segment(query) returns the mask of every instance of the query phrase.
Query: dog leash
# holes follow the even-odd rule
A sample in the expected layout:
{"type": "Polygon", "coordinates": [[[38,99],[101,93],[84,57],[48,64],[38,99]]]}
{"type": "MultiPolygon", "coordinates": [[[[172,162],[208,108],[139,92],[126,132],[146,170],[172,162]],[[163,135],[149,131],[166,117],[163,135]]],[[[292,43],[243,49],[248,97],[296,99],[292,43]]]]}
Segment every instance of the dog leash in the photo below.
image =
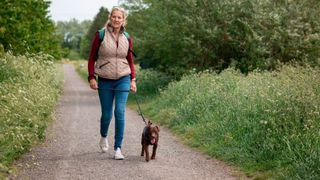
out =
{"type": "MultiPolygon", "coordinates": [[[[138,106],[139,111],[139,115],[142,117],[143,121],[147,126],[148,124],[145,119],[141,110],[140,105],[140,104],[137,97],[137,93],[134,93],[135,100],[138,106]]],[[[124,90],[109,88],[97,88],[100,90],[108,90],[112,91],[125,92],[130,92],[130,90],[124,90]]]]}
{"type": "Polygon", "coordinates": [[[138,99],[136,93],[134,93],[135,99],[138,106],[139,112],[139,114],[142,118],[145,124],[148,125],[148,124],[145,119],[142,113],[139,102],[138,103],[138,99]]]}

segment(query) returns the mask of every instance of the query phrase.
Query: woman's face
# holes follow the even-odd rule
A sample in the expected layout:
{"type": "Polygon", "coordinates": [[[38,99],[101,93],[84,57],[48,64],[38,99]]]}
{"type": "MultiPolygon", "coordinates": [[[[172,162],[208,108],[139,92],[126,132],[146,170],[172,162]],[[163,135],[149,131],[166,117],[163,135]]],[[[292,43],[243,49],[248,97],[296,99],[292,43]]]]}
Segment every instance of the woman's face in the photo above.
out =
{"type": "Polygon", "coordinates": [[[124,21],[123,13],[120,11],[117,10],[113,11],[113,12],[110,18],[111,22],[111,25],[114,27],[112,28],[118,29],[118,28],[120,29],[124,21]]]}

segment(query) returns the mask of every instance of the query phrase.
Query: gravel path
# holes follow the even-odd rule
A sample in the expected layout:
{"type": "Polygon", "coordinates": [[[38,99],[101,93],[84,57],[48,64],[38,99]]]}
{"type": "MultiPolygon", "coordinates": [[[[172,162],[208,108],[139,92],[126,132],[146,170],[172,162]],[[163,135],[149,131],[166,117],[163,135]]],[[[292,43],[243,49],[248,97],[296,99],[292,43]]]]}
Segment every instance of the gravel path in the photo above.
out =
{"type": "MultiPolygon", "coordinates": [[[[129,179],[171,180],[216,179],[243,179],[236,175],[239,173],[221,162],[212,159],[183,145],[165,128],[161,127],[159,145],[156,159],[147,163],[140,155],[141,146],[140,141],[141,132],[144,126],[140,116],[135,112],[129,109],[126,112],[126,125],[124,142],[122,149],[126,159],[122,161],[117,161],[112,159],[114,154],[112,148],[106,153],[100,153],[98,143],[100,138],[99,133],[99,123],[100,109],[97,92],[90,89],[87,83],[82,80],[76,73],[72,65],[64,64],[65,79],[64,92],[60,99],[55,116],[55,120],[52,125],[48,128],[47,135],[47,140],[42,144],[34,148],[17,162],[18,175],[9,179],[55,179],[59,180],[68,179],[116,180],[129,179]]],[[[113,137],[114,124],[111,123],[109,135],[113,137]]],[[[111,147],[113,146],[113,138],[109,138],[109,142],[111,147]]]]}

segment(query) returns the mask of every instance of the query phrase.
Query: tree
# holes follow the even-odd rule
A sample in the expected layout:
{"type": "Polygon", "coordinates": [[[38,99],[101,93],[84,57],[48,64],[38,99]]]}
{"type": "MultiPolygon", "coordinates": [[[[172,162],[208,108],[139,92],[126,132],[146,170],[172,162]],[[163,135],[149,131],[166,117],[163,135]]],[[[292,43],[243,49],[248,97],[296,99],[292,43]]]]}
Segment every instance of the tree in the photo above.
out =
{"type": "Polygon", "coordinates": [[[43,0],[1,0],[0,3],[1,8],[0,11],[0,41],[5,51],[10,50],[17,54],[21,54],[27,52],[36,53],[41,51],[52,55],[59,58],[59,46],[57,37],[54,33],[54,24],[50,19],[48,15],[48,10],[50,2],[43,0]]]}
{"type": "Polygon", "coordinates": [[[109,14],[109,12],[107,8],[101,7],[98,12],[93,21],[86,34],[83,38],[81,44],[81,48],[80,53],[81,51],[81,56],[86,59],[90,56],[89,55],[91,44],[92,41],[96,32],[104,26],[108,18],[109,14]]]}
{"type": "MultiPolygon", "coordinates": [[[[67,49],[68,49],[68,53],[72,51],[76,53],[80,53],[81,46],[81,42],[83,38],[87,32],[92,22],[89,20],[87,20],[80,22],[76,19],[72,19],[69,21],[58,21],[56,24],[56,33],[60,38],[60,43],[62,48],[67,49]]],[[[68,57],[68,54],[65,54],[64,57],[68,57]]]]}
{"type": "Polygon", "coordinates": [[[180,75],[194,68],[200,71],[207,69],[220,71],[231,66],[240,70],[244,73],[259,69],[273,70],[277,68],[278,63],[308,63],[312,65],[319,65],[320,49],[320,19],[317,18],[320,11],[320,1],[312,0],[289,1],[285,0],[280,1],[272,0],[261,1],[257,0],[186,0],[182,1],[174,0],[131,0],[125,6],[130,10],[127,29],[134,38],[134,47],[139,56],[139,60],[151,67],[176,75],[180,75]]]}

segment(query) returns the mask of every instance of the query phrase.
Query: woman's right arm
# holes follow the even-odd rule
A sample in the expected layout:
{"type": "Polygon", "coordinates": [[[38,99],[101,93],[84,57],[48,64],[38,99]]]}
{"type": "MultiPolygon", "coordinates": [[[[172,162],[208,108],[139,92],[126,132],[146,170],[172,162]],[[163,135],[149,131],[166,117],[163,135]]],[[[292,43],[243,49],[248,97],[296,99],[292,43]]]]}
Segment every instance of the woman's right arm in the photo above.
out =
{"type": "Polygon", "coordinates": [[[98,89],[98,85],[94,74],[94,68],[95,62],[97,58],[99,47],[99,33],[97,32],[93,40],[89,57],[88,62],[88,80],[90,84],[90,88],[97,90],[98,89]]]}
{"type": "Polygon", "coordinates": [[[90,82],[91,79],[95,79],[94,70],[95,61],[96,61],[98,53],[99,47],[99,34],[97,31],[93,40],[90,53],[88,61],[88,81],[90,82]]]}

